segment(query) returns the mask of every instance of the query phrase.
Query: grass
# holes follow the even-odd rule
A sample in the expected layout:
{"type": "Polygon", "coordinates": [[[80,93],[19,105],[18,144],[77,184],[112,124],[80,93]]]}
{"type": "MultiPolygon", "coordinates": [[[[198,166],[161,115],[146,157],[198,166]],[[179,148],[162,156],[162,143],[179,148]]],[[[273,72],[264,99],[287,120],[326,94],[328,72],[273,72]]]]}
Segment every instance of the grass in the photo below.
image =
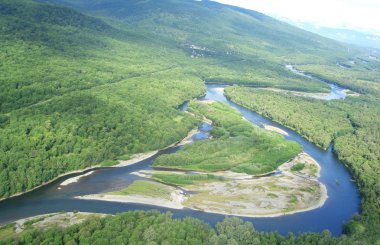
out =
{"type": "Polygon", "coordinates": [[[291,167],[291,171],[292,171],[296,172],[301,171],[305,168],[305,164],[301,163],[297,163],[295,164],[291,167]]]}
{"type": "Polygon", "coordinates": [[[173,185],[183,186],[214,181],[221,181],[225,180],[221,177],[216,176],[211,174],[186,174],[160,173],[157,173],[153,174],[152,179],[154,179],[158,181],[166,184],[173,185]]]}
{"type": "Polygon", "coordinates": [[[119,163],[118,162],[117,160],[108,160],[101,163],[102,168],[103,167],[106,167],[113,166],[119,163]]]}
{"type": "Polygon", "coordinates": [[[289,196],[289,202],[293,204],[296,204],[298,201],[297,196],[293,195],[289,196]]]}
{"type": "Polygon", "coordinates": [[[157,198],[169,199],[171,195],[172,189],[172,188],[163,184],[155,182],[141,180],[137,180],[130,185],[126,188],[115,192],[111,192],[107,194],[114,195],[140,195],[152,197],[157,198]]]}
{"type": "Polygon", "coordinates": [[[13,238],[15,234],[14,223],[10,224],[9,224],[2,227],[0,227],[0,241],[3,240],[5,240],[13,238]]]}
{"type": "Polygon", "coordinates": [[[277,195],[273,193],[268,193],[267,196],[271,198],[278,198],[278,195],[277,195]]]}

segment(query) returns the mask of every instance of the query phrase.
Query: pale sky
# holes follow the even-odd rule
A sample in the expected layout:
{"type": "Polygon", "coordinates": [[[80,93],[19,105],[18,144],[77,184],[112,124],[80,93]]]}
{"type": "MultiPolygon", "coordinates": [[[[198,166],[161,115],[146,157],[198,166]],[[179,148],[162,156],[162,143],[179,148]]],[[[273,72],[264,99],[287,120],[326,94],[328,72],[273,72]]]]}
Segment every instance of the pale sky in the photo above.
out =
{"type": "Polygon", "coordinates": [[[311,22],[318,26],[332,27],[337,28],[343,28],[369,32],[373,34],[380,35],[380,0],[316,0],[312,1],[304,0],[214,0],[218,2],[242,7],[258,11],[274,17],[286,18],[294,21],[311,22]]]}

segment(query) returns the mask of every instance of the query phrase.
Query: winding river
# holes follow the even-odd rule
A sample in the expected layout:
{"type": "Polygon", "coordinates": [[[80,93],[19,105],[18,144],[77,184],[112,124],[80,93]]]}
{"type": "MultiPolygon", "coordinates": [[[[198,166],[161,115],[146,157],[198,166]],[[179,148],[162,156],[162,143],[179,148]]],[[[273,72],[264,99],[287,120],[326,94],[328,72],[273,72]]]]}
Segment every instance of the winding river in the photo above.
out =
{"type": "MultiPolygon", "coordinates": [[[[141,170],[149,170],[154,159],[161,154],[173,153],[181,149],[181,145],[162,151],[150,158],[130,166],[119,168],[105,168],[96,170],[90,175],[81,178],[78,182],[59,187],[62,182],[80,174],[74,174],[63,177],[47,185],[26,194],[0,202],[0,224],[31,216],[55,212],[78,210],[76,211],[107,213],[113,214],[130,210],[141,210],[156,209],[162,211],[172,211],[174,219],[190,216],[200,219],[212,225],[224,219],[224,215],[207,213],[187,209],[181,210],[174,210],[146,205],[74,199],[77,196],[107,192],[123,188],[135,181],[142,178],[130,173],[141,170]]],[[[322,207],[314,210],[272,218],[242,218],[253,223],[257,231],[277,231],[285,236],[288,232],[320,232],[327,228],[334,235],[340,235],[342,231],[342,225],[350,219],[353,214],[360,211],[360,198],[358,190],[347,169],[338,160],[334,155],[331,146],[325,151],[317,147],[293,131],[227,100],[223,93],[223,86],[213,85],[207,85],[207,94],[200,100],[212,100],[221,101],[239,110],[247,120],[263,128],[264,124],[280,128],[288,133],[287,140],[295,141],[302,145],[305,152],[312,156],[321,165],[321,174],[320,181],[326,185],[329,197],[322,207]]],[[[206,123],[200,127],[199,133],[193,137],[193,140],[201,140],[207,138],[207,132],[210,128],[206,123]]],[[[181,110],[187,109],[185,104],[181,110]]]]}
{"type": "Polygon", "coordinates": [[[325,96],[320,96],[319,99],[328,100],[345,99],[347,95],[345,91],[346,89],[339,86],[330,82],[317,78],[299,71],[292,65],[285,65],[286,69],[297,75],[305,77],[325,83],[329,85],[331,89],[330,94],[329,94],[325,96]]]}

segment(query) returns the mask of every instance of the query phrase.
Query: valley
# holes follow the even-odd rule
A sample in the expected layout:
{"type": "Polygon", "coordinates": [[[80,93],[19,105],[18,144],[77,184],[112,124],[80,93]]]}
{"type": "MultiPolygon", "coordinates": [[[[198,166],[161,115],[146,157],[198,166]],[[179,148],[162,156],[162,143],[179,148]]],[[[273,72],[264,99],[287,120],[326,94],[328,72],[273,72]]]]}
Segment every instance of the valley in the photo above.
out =
{"type": "Polygon", "coordinates": [[[380,240],[380,187],[379,183],[380,143],[380,59],[375,52],[331,40],[297,28],[260,13],[211,1],[175,0],[145,1],[103,0],[1,0],[0,8],[0,244],[123,244],[312,244],[378,244],[380,240]]]}

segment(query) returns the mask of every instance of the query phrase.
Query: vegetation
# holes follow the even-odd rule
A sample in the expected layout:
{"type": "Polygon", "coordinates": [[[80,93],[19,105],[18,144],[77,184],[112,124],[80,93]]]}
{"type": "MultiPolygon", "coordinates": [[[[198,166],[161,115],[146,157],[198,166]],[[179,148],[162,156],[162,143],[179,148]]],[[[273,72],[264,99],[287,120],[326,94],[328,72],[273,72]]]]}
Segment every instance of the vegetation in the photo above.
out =
{"type": "Polygon", "coordinates": [[[365,241],[370,238],[374,241],[380,241],[380,209],[379,205],[380,195],[379,177],[380,147],[380,102],[378,98],[370,94],[338,101],[322,101],[315,99],[310,99],[289,94],[257,90],[248,88],[231,87],[226,89],[227,95],[235,102],[260,113],[294,129],[313,142],[326,148],[330,142],[334,142],[334,150],[340,160],[349,167],[358,185],[363,197],[362,208],[362,214],[353,218],[345,227],[345,232],[360,241],[365,241]]]}
{"type": "Polygon", "coordinates": [[[13,223],[0,227],[0,244],[2,240],[7,240],[13,238],[15,234],[15,231],[14,224],[13,223]]]}
{"type": "MultiPolygon", "coordinates": [[[[203,81],[260,86],[311,92],[327,92],[327,85],[291,73],[284,68],[284,64],[299,64],[298,69],[345,86],[365,95],[343,101],[325,102],[269,92],[257,92],[233,88],[228,93],[236,102],[290,126],[315,143],[326,148],[334,138],[334,150],[342,161],[350,167],[363,195],[362,215],[354,217],[344,228],[351,238],[330,238],[329,234],[301,234],[297,239],[291,234],[286,241],[275,233],[264,234],[246,231],[243,227],[251,227],[236,221],[229,221],[214,233],[201,222],[190,219],[176,221],[156,213],[132,213],[119,216],[92,220],[87,223],[62,230],[56,227],[45,233],[32,230],[24,232],[18,239],[4,243],[112,243],[148,241],[153,233],[158,243],[181,244],[186,243],[203,244],[210,235],[212,243],[245,243],[247,236],[250,241],[266,243],[332,244],[353,242],[374,244],[379,242],[380,199],[379,170],[380,142],[378,62],[357,55],[362,51],[332,41],[295,28],[256,12],[221,5],[211,1],[143,1],[103,0],[45,0],[50,5],[27,0],[1,0],[0,6],[0,147],[0,199],[22,191],[28,190],[69,171],[103,163],[107,165],[124,156],[160,148],[180,140],[198,122],[192,116],[176,111],[179,104],[204,93],[203,81]],[[57,3],[75,8],[80,11],[53,5],[57,3]],[[337,61],[350,69],[334,67],[337,61]]],[[[217,149],[215,142],[237,142],[241,144],[249,143],[254,150],[258,142],[247,141],[247,134],[259,134],[263,142],[263,150],[277,142],[282,148],[283,155],[269,154],[255,157],[261,166],[270,166],[266,169],[252,169],[252,165],[239,165],[227,166],[238,171],[256,173],[265,172],[299,150],[295,145],[280,144],[284,140],[261,133],[240,123],[237,129],[223,121],[224,125],[215,127],[209,150],[217,149]],[[268,162],[260,162],[269,155],[268,162]]],[[[193,156],[196,148],[209,161],[201,146],[202,141],[174,156],[186,160],[186,152],[193,156]]],[[[219,156],[224,161],[227,154],[237,154],[237,144],[231,144],[236,152],[225,151],[219,156]]],[[[203,166],[201,162],[191,162],[195,166],[203,166]]],[[[251,155],[239,160],[248,162],[251,155]]]]}
{"type": "Polygon", "coordinates": [[[325,61],[333,59],[333,54],[346,57],[345,48],[334,42],[297,29],[255,12],[232,8],[208,2],[200,3],[193,1],[174,1],[170,3],[151,1],[114,1],[113,5],[106,1],[89,1],[49,0],[49,4],[43,4],[28,0],[5,0],[0,2],[0,42],[0,57],[2,61],[0,70],[0,198],[5,198],[47,182],[66,172],[100,164],[108,166],[121,156],[158,149],[180,140],[196,121],[188,115],[175,111],[179,104],[205,93],[202,81],[237,82],[258,86],[266,86],[311,91],[326,91],[327,86],[309,79],[297,76],[283,68],[284,57],[294,57],[293,62],[310,59],[325,61]],[[57,2],[91,13],[93,18],[71,8],[56,6],[57,2]],[[293,51],[295,47],[300,51],[296,56],[293,51]]]}
{"type": "Polygon", "coordinates": [[[305,164],[301,163],[298,163],[296,164],[291,167],[291,171],[295,171],[295,172],[303,170],[305,168],[305,164]]]}
{"type": "Polygon", "coordinates": [[[152,180],[153,179],[166,184],[180,186],[192,185],[197,183],[201,183],[213,181],[223,181],[223,178],[221,177],[210,174],[186,174],[164,173],[159,173],[155,172],[152,176],[152,180]]]}
{"type": "Polygon", "coordinates": [[[171,190],[171,188],[165,185],[155,182],[142,180],[139,180],[135,181],[130,185],[126,188],[115,192],[111,192],[107,194],[114,195],[143,195],[151,197],[162,198],[166,199],[170,198],[171,190]]]}
{"type": "Polygon", "coordinates": [[[204,89],[201,79],[172,68],[173,60],[182,55],[177,51],[162,51],[153,45],[130,40],[123,30],[117,30],[101,21],[84,15],[69,9],[16,0],[0,2],[0,21],[4,27],[0,30],[2,63],[0,67],[1,92],[0,101],[0,150],[0,198],[30,189],[51,180],[59,175],[70,171],[100,164],[107,165],[114,164],[119,156],[159,149],[180,140],[195,126],[196,120],[187,114],[178,112],[177,107],[184,101],[203,94],[204,89]],[[157,59],[146,59],[153,53],[157,55],[157,59]],[[72,32],[79,33],[71,36],[72,32]]]}
{"type": "Polygon", "coordinates": [[[80,224],[73,225],[66,228],[52,227],[44,231],[30,227],[12,239],[1,239],[0,244],[70,244],[184,244],[208,244],[212,245],[221,244],[248,244],[278,244],[282,245],[293,244],[351,244],[352,240],[346,237],[340,238],[335,238],[326,230],[322,234],[310,233],[303,233],[296,237],[293,233],[289,233],[287,237],[284,237],[275,232],[268,233],[255,231],[254,226],[250,223],[237,218],[226,218],[221,222],[217,223],[215,229],[200,220],[188,217],[183,219],[173,219],[170,213],[163,214],[157,211],[135,211],[112,216],[108,216],[104,218],[96,217],[92,217],[80,224]]]}
{"type": "Polygon", "coordinates": [[[347,68],[336,66],[327,65],[319,64],[311,64],[298,66],[296,67],[307,73],[320,78],[324,80],[327,80],[345,87],[362,94],[370,94],[380,96],[380,83],[378,67],[379,67],[379,62],[363,59],[362,57],[358,57],[352,61],[356,65],[351,65],[347,68]]]}
{"type": "Polygon", "coordinates": [[[280,92],[276,92],[265,90],[252,89],[234,86],[226,89],[226,95],[235,102],[259,113],[301,133],[304,137],[313,142],[324,149],[328,148],[333,138],[337,135],[343,135],[352,131],[352,124],[346,112],[334,106],[335,102],[319,100],[297,96],[289,93],[284,94],[280,92]]]}
{"type": "Polygon", "coordinates": [[[155,167],[210,172],[228,170],[255,175],[265,174],[274,170],[286,161],[300,153],[302,149],[299,145],[293,142],[285,141],[283,137],[275,134],[265,132],[264,130],[258,128],[242,118],[242,116],[239,112],[225,104],[219,102],[211,103],[191,102],[189,106],[189,111],[199,115],[200,118],[206,117],[212,120],[214,124],[214,128],[211,132],[214,138],[206,141],[199,141],[190,146],[186,146],[180,151],[174,154],[162,155],[156,159],[153,165],[155,167]]]}

